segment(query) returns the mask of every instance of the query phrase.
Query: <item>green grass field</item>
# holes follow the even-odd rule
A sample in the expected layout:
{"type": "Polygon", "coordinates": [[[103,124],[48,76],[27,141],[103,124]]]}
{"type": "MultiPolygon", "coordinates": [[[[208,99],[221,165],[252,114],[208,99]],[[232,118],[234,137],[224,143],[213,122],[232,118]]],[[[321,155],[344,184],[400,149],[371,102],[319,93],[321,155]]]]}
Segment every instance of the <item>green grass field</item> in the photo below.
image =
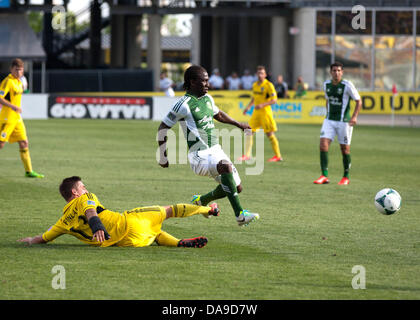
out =
{"type": "MultiPolygon", "coordinates": [[[[420,299],[420,129],[358,126],[353,133],[351,183],[348,187],[336,185],[342,175],[342,161],[337,142],[330,149],[330,184],[318,186],[311,182],[320,175],[318,146],[320,125],[280,125],[277,133],[285,163],[266,163],[262,175],[245,175],[246,164],[237,165],[244,187],[240,197],[244,207],[260,213],[262,219],[245,228],[238,228],[227,198],[219,200],[222,216],[208,220],[199,216],[183,219],[170,219],[164,223],[163,229],[179,238],[203,235],[208,237],[209,243],[204,249],[186,249],[152,246],[144,248],[100,248],[90,247],[69,236],[63,236],[48,244],[29,247],[17,242],[19,238],[41,234],[58,220],[65,204],[57,190],[62,178],[72,175],[80,175],[91,192],[95,193],[106,208],[119,211],[145,205],[188,202],[194,193],[204,193],[216,187],[213,180],[194,175],[187,164],[172,165],[169,169],[160,168],[156,161],[156,136],[157,122],[98,120],[26,121],[34,170],[46,174],[44,179],[25,179],[17,145],[7,145],[0,152],[0,218],[1,238],[0,299],[274,299],[420,299]],[[402,196],[402,209],[394,215],[384,216],[375,210],[373,200],[376,192],[385,187],[395,188],[402,196]],[[66,290],[52,289],[52,267],[62,265],[66,272],[66,290]],[[352,289],[352,267],[362,265],[366,271],[366,289],[352,289]]],[[[269,141],[265,137],[265,160],[272,156],[269,141]]]]}

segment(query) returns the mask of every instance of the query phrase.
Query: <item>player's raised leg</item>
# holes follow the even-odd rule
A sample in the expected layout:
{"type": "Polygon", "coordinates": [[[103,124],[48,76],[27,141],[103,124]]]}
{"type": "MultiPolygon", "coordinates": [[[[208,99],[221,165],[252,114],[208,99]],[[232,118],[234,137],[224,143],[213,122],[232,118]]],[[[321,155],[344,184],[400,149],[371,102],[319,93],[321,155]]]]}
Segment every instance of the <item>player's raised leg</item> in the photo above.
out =
{"type": "Polygon", "coordinates": [[[221,185],[227,196],[232,207],[234,211],[235,216],[239,226],[247,225],[251,222],[255,220],[259,219],[259,214],[249,212],[248,210],[244,210],[240,204],[239,195],[242,189],[242,185],[236,186],[235,180],[233,176],[233,172],[232,165],[224,161],[220,161],[217,166],[217,170],[221,175],[221,185]]]}

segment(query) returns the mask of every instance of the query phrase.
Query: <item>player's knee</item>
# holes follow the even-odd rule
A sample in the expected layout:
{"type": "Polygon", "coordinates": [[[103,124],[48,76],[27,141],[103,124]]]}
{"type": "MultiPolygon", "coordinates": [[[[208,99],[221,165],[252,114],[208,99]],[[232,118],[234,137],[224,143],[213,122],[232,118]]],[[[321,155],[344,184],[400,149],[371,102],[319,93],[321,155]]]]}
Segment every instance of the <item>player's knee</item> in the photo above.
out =
{"type": "Polygon", "coordinates": [[[237,188],[237,192],[240,193],[241,193],[243,189],[242,186],[243,185],[238,185],[237,188]]]}
{"type": "Polygon", "coordinates": [[[226,162],[220,161],[217,166],[217,169],[220,174],[227,173],[232,173],[233,171],[232,165],[231,164],[226,162]]]}
{"type": "Polygon", "coordinates": [[[0,141],[0,149],[2,149],[4,147],[5,143],[6,142],[0,141]]]}

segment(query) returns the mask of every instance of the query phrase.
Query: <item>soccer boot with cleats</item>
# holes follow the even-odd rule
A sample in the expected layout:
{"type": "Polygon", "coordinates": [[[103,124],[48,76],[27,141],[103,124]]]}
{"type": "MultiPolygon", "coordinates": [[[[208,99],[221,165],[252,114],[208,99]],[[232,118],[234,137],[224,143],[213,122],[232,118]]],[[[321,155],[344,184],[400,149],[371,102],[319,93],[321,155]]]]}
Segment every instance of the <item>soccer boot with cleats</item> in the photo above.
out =
{"type": "Polygon", "coordinates": [[[201,195],[193,195],[192,200],[191,198],[191,203],[196,205],[200,206],[202,205],[201,200],[201,195]]]}
{"type": "Polygon", "coordinates": [[[238,221],[238,226],[246,226],[250,223],[254,221],[259,219],[260,217],[258,213],[252,213],[247,210],[243,210],[243,212],[242,210],[237,218],[236,216],[237,223],[238,221]]]}
{"type": "Polygon", "coordinates": [[[201,248],[205,246],[207,244],[208,240],[206,237],[195,237],[197,238],[184,239],[180,240],[177,246],[179,247],[192,248],[201,248]]]}
{"type": "Polygon", "coordinates": [[[268,162],[279,162],[283,161],[283,158],[281,157],[273,156],[272,158],[268,159],[268,162]]]}
{"type": "Polygon", "coordinates": [[[316,184],[328,184],[329,182],[329,180],[326,176],[322,175],[319,178],[312,183],[316,184]]]}
{"type": "Polygon", "coordinates": [[[349,178],[345,177],[343,177],[338,184],[339,185],[348,185],[350,183],[349,178]]]}
{"type": "Polygon", "coordinates": [[[34,178],[44,178],[44,175],[42,174],[40,174],[34,171],[30,171],[32,172],[27,172],[25,173],[25,177],[34,178]]]}
{"type": "Polygon", "coordinates": [[[238,161],[246,161],[252,159],[248,156],[244,155],[240,157],[239,156],[238,161]]]}

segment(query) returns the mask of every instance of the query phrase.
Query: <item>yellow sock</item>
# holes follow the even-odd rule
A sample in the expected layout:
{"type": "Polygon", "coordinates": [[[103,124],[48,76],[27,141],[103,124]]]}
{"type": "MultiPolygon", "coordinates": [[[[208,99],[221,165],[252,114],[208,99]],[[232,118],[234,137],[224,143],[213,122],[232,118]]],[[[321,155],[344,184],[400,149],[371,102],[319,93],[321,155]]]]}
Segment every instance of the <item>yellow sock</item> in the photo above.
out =
{"type": "Polygon", "coordinates": [[[273,133],[269,138],[269,139],[271,143],[272,148],[274,152],[277,157],[281,157],[279,145],[278,141],[275,135],[273,133]]]}
{"type": "Polygon", "coordinates": [[[207,214],[211,209],[210,207],[204,206],[200,206],[189,204],[176,204],[171,206],[173,211],[173,217],[180,218],[192,216],[198,214],[207,214]]]}
{"type": "Polygon", "coordinates": [[[249,135],[246,135],[245,142],[245,155],[248,157],[252,156],[251,155],[253,143],[253,134],[249,135]]]}
{"type": "Polygon", "coordinates": [[[32,172],[32,167],[30,155],[29,150],[28,148],[22,148],[24,149],[20,149],[20,156],[24,166],[26,172],[32,172]]]}
{"type": "Polygon", "coordinates": [[[158,245],[162,246],[166,246],[175,247],[177,246],[180,240],[176,238],[164,231],[161,231],[156,237],[155,241],[156,241],[158,245]]]}

